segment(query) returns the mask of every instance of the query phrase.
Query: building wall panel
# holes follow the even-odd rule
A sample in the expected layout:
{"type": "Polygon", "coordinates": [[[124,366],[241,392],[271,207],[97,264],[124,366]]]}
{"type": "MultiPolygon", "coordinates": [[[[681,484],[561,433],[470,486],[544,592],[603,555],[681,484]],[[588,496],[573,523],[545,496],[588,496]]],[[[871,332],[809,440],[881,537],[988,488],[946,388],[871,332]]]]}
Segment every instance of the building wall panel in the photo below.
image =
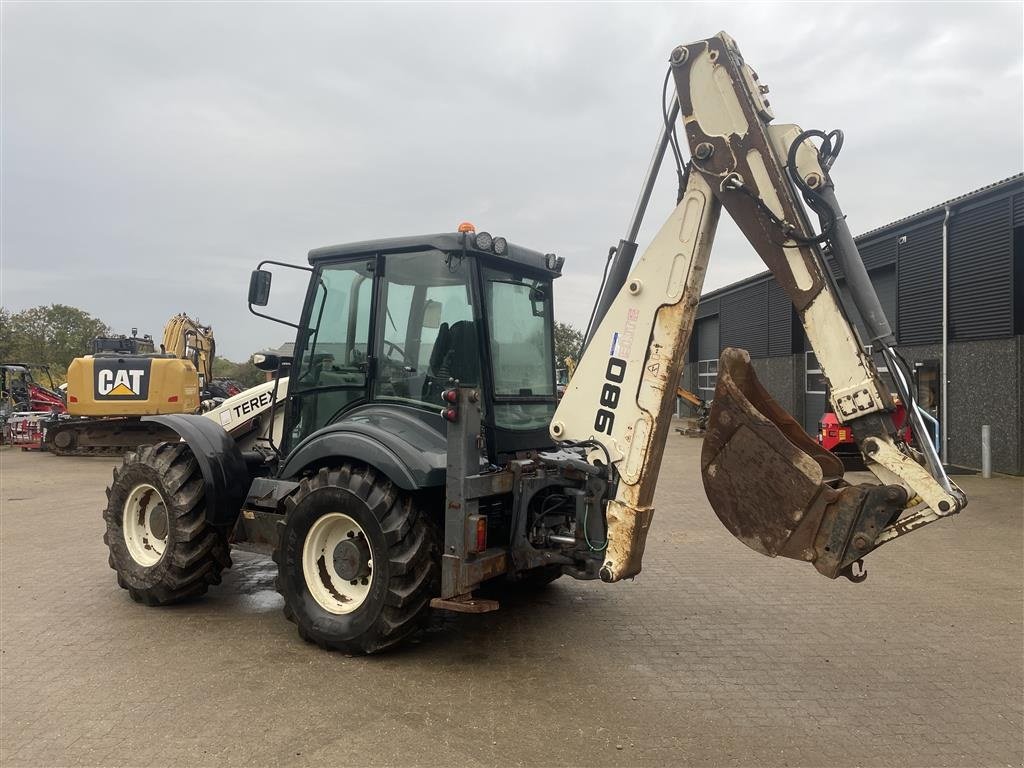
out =
{"type": "Polygon", "coordinates": [[[787,356],[793,352],[793,325],[795,321],[795,313],[791,301],[785,292],[774,278],[769,278],[767,282],[768,310],[768,356],[787,356]]]}
{"type": "Polygon", "coordinates": [[[905,234],[906,241],[898,245],[898,299],[899,310],[898,343],[912,345],[937,343],[941,342],[942,306],[942,221],[941,217],[905,234]]]}
{"type": "Polygon", "coordinates": [[[752,358],[768,357],[769,351],[768,312],[768,281],[762,281],[733,292],[721,296],[720,327],[722,347],[735,347],[747,350],[752,358]]]}
{"type": "Polygon", "coordinates": [[[1008,337],[1013,334],[1012,271],[1012,229],[1010,225],[1010,197],[1005,197],[967,210],[955,210],[950,222],[949,291],[949,319],[951,339],[964,340],[1008,337]]]}

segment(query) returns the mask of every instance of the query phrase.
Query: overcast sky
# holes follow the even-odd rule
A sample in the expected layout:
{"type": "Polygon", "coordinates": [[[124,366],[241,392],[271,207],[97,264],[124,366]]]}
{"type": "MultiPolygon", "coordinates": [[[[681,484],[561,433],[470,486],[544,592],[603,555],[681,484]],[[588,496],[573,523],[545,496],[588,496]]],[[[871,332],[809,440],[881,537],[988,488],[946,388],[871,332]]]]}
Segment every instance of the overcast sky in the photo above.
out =
{"type": "MultiPolygon", "coordinates": [[[[125,333],[133,326],[158,336],[168,316],[182,310],[214,326],[220,353],[236,360],[291,338],[290,330],[248,314],[245,299],[249,271],[263,258],[302,263],[313,246],[381,237],[453,230],[463,219],[514,242],[566,256],[565,276],[556,283],[556,317],[583,326],[588,316],[607,249],[623,235],[659,128],[661,85],[671,48],[727,30],[768,85],[778,121],[846,132],[846,146],[832,173],[854,233],[863,232],[1022,170],[1022,3],[561,5],[119,4],[2,3],[2,305],[13,310],[51,302],[80,306],[125,333]]],[[[705,288],[711,290],[765,268],[724,217],[705,288]]],[[[650,207],[640,248],[674,205],[674,180],[666,173],[650,207]]]]}

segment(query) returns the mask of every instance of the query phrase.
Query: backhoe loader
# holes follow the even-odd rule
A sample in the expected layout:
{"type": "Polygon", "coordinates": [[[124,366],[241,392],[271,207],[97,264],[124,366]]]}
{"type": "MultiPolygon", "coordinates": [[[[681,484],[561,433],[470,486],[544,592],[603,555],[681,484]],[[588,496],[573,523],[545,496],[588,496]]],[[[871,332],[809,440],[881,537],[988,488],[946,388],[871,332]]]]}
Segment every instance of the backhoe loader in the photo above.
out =
{"type": "MultiPolygon", "coordinates": [[[[249,404],[263,418],[264,440],[238,444],[214,418],[181,414],[148,417],[182,438],[131,454],[115,472],[104,515],[111,564],[121,585],[137,601],[160,606],[204,593],[230,563],[230,546],[272,553],[285,612],[303,638],[325,648],[368,653],[392,647],[416,631],[431,608],[478,613],[499,607],[479,589],[498,581],[538,586],[563,576],[614,583],[638,575],[654,511],[652,502],[683,363],[718,219],[724,206],[792,299],[830,386],[836,416],[851,428],[878,484],[847,484],[839,461],[818,446],[760,385],[744,350],[724,350],[700,465],[705,488],[717,516],[740,541],[762,554],[803,560],[828,578],[864,579],[863,558],[873,549],[967,505],[926,443],[919,454],[895,436],[890,390],[862,349],[865,342],[882,348],[894,386],[915,419],[908,374],[839,208],[830,172],[842,135],[774,124],[766,89],[728,34],[674,48],[665,81],[675,86],[635,213],[609,264],[578,367],[558,402],[553,359],[552,283],[562,273],[563,259],[463,225],[456,232],[353,243],[311,250],[307,267],[262,261],[249,279],[250,311],[266,318],[274,266],[308,271],[308,291],[298,324],[286,399],[269,394],[249,404]],[[661,162],[671,147],[681,186],[678,203],[642,256],[634,261],[636,238],[661,162]],[[872,338],[857,339],[822,260],[824,246],[840,264],[872,338]],[[684,165],[675,133],[680,122],[691,156],[684,165]],[[821,229],[812,230],[806,209],[817,215],[821,229]]],[[[281,362],[266,354],[257,363],[271,371],[281,362]]]]}

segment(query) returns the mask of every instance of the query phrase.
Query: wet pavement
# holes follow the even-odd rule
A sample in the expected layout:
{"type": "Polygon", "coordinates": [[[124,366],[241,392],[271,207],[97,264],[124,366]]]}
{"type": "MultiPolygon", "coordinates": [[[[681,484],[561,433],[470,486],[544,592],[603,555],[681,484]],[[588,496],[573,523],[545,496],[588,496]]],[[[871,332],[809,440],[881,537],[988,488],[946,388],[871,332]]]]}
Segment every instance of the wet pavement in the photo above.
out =
{"type": "Polygon", "coordinates": [[[421,640],[387,656],[362,658],[329,653],[302,642],[282,614],[270,559],[239,552],[223,583],[198,601],[159,610],[134,604],[118,587],[107,564],[100,513],[112,460],[51,457],[0,448],[0,763],[4,766],[83,765],[475,765],[1015,766],[1023,763],[1022,714],[1024,707],[1024,478],[957,477],[972,498],[968,511],[884,547],[866,559],[870,578],[862,585],[828,581],[800,562],[764,559],[728,536],[705,501],[697,467],[700,441],[673,434],[669,441],[644,571],[636,581],[611,586],[563,579],[529,599],[515,599],[489,615],[440,615],[421,640]]]}

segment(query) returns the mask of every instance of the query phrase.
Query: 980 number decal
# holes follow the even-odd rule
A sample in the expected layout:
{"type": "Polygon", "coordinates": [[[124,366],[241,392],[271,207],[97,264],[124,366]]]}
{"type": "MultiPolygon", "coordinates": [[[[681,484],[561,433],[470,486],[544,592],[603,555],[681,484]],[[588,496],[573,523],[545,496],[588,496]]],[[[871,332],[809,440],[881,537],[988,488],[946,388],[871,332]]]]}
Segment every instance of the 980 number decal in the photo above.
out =
{"type": "Polygon", "coordinates": [[[605,382],[600,393],[600,403],[602,407],[597,411],[594,424],[594,428],[599,432],[610,435],[614,424],[614,411],[619,403],[621,392],[620,386],[624,379],[626,370],[626,362],[620,358],[610,357],[606,371],[605,382]]]}

